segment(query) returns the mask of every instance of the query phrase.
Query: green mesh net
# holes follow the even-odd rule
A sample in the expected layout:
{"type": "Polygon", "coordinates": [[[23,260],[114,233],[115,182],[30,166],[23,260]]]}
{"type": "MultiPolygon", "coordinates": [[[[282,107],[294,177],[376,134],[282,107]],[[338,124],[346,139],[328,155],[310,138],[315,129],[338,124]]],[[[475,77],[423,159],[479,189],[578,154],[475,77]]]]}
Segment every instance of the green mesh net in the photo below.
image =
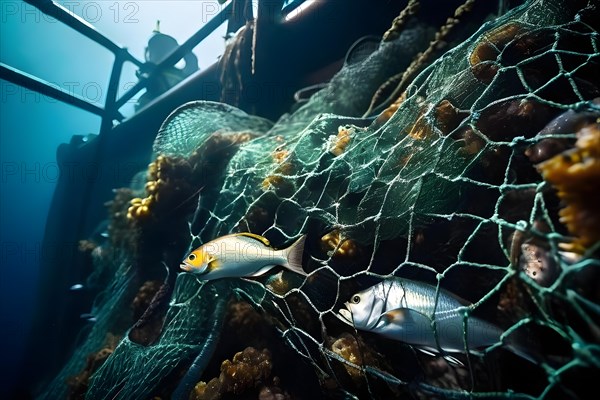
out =
{"type": "MultiPolygon", "coordinates": [[[[597,131],[599,84],[598,64],[600,56],[596,7],[534,0],[483,26],[476,34],[438,59],[412,82],[396,112],[391,108],[374,119],[355,117],[368,106],[370,95],[384,78],[376,76],[380,66],[394,62],[402,37],[385,45],[359,65],[348,66],[295,113],[283,117],[274,124],[218,103],[196,102],[183,106],[166,120],[155,142],[154,153],[188,157],[233,133],[250,132],[248,140],[237,142],[217,175],[193,178],[201,192],[182,226],[187,250],[231,232],[251,232],[265,236],[278,249],[307,233],[304,265],[308,278],[284,271],[249,280],[234,278],[205,283],[188,273],[173,278],[186,249],[163,249],[163,257],[154,263],[167,266],[173,287],[158,337],[145,344],[135,343],[129,330],[103,364],[89,377],[86,399],[144,399],[169,392],[175,398],[186,398],[205,370],[218,341],[229,300],[240,297],[275,320],[281,339],[316,372],[312,379],[319,380],[325,396],[349,398],[439,398],[506,397],[529,398],[578,398],[600,369],[597,237],[571,232],[553,185],[541,178],[541,163],[566,150],[575,164],[573,152],[582,127],[597,131]],[[460,295],[474,304],[464,310],[465,322],[473,315],[496,324],[505,332],[499,342],[480,351],[460,355],[462,365],[452,365],[440,357],[422,354],[406,344],[353,329],[334,315],[354,292],[393,276],[426,282],[460,295]],[[506,351],[507,344],[519,342],[539,360],[533,363],[506,351]],[[370,87],[347,85],[354,79],[372,83],[370,87]]],[[[101,349],[135,293],[135,253],[124,249],[112,281],[96,304],[97,323],[43,397],[52,399],[66,396],[65,380],[83,369],[88,355],[101,349]]],[[[597,199],[597,174],[582,178],[583,192],[597,199]]],[[[95,262],[100,265],[116,258],[104,255],[95,262]]],[[[591,221],[598,222],[592,211],[583,210],[591,221]]]]}

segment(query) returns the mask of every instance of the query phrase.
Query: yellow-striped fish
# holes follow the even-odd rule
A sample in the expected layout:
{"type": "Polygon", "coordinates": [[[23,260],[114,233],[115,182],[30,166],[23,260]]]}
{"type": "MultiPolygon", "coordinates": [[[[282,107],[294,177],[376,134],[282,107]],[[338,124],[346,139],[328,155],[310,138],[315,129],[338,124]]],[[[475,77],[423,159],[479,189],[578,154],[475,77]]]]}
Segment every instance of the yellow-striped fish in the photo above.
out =
{"type": "Polygon", "coordinates": [[[212,280],[227,277],[250,277],[260,276],[276,266],[280,266],[302,275],[307,275],[302,268],[302,257],[305,240],[305,236],[300,237],[297,241],[287,248],[279,250],[274,249],[266,238],[252,233],[236,233],[221,237],[204,244],[190,253],[181,264],[180,268],[184,271],[196,274],[203,280],[212,280]]]}

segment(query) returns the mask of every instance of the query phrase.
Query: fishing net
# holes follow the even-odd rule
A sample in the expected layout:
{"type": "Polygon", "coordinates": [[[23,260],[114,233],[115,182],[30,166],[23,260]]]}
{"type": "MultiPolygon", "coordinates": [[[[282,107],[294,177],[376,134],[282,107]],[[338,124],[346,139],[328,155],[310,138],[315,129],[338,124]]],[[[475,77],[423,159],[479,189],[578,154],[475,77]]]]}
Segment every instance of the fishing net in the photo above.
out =
{"type": "MultiPolygon", "coordinates": [[[[385,44],[360,64],[343,69],[335,80],[294,113],[272,125],[227,106],[201,101],[184,106],[165,121],[154,146],[155,153],[188,159],[178,182],[194,182],[184,199],[192,198],[190,207],[175,207],[186,223],[175,223],[178,213],[167,212],[161,229],[141,225],[143,241],[157,248],[150,262],[162,282],[141,322],[152,320],[151,312],[161,305],[165,308],[153,338],[139,338],[140,322],[123,332],[124,337],[93,372],[81,390],[91,399],[146,399],[154,396],[206,398],[206,385],[193,387],[202,380],[216,348],[231,299],[242,299],[268,317],[281,339],[315,374],[300,378],[318,382],[324,396],[346,398],[468,398],[475,397],[578,398],[591,388],[600,367],[598,243],[598,103],[598,9],[573,2],[532,1],[487,24],[461,45],[455,46],[417,76],[397,103],[374,118],[360,118],[352,111],[354,94],[347,81],[365,79],[389,54],[385,44]],[[422,354],[404,343],[352,328],[335,315],[352,294],[391,276],[427,282],[467,299],[474,305],[463,310],[465,324],[473,316],[492,322],[506,331],[497,344],[459,357],[464,365],[450,365],[443,358],[422,354]],[[227,279],[204,283],[191,274],[175,274],[186,251],[231,232],[251,232],[265,236],[277,248],[284,248],[304,233],[307,237],[303,266],[308,278],[277,269],[257,279],[227,279]],[[520,343],[532,353],[533,363],[507,351],[507,343],[520,343]]],[[[113,238],[112,245],[124,248],[113,279],[93,311],[98,321],[44,397],[59,398],[67,392],[64,381],[84,369],[87,356],[106,346],[106,333],[117,331],[127,305],[145,278],[139,248],[113,238]]],[[[159,210],[162,196],[147,202],[149,210],[159,210]]],[[[106,263],[112,258],[104,254],[95,265],[106,263]]],[[[145,214],[129,209],[131,218],[145,214]]]]}

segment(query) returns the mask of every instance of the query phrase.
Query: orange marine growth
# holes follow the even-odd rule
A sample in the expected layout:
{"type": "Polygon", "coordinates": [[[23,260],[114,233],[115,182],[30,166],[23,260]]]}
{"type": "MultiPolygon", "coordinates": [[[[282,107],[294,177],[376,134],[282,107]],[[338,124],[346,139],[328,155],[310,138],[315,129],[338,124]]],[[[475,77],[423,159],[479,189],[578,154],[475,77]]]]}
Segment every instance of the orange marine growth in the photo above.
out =
{"type": "Polygon", "coordinates": [[[521,34],[526,30],[519,24],[511,22],[490,31],[483,35],[471,53],[469,61],[473,75],[482,82],[488,84],[493,80],[501,66],[497,61],[501,52],[517,35],[521,34]]]}
{"type": "Polygon", "coordinates": [[[276,163],[281,164],[287,159],[289,155],[289,151],[285,149],[283,149],[280,145],[272,154],[273,158],[276,163]]]}
{"type": "Polygon", "coordinates": [[[351,140],[351,136],[355,131],[351,128],[340,127],[338,129],[338,134],[334,137],[330,137],[331,140],[330,145],[330,151],[333,155],[338,156],[345,152],[351,140]]]}
{"type": "Polygon", "coordinates": [[[376,121],[376,125],[382,125],[388,121],[396,112],[402,104],[406,98],[406,92],[404,92],[397,99],[377,116],[376,121]]]}
{"type": "Polygon", "coordinates": [[[598,206],[600,202],[600,193],[597,188],[600,181],[600,128],[597,122],[582,128],[578,133],[576,148],[568,150],[536,165],[544,179],[555,187],[564,206],[559,212],[560,220],[567,228],[569,233],[576,238],[568,250],[581,253],[600,241],[600,212],[598,206]]]}
{"type": "Polygon", "coordinates": [[[145,191],[147,195],[145,198],[133,198],[130,203],[127,213],[128,220],[140,222],[149,220],[159,214],[167,212],[181,204],[187,199],[194,189],[188,182],[189,178],[192,173],[192,168],[188,160],[182,158],[159,155],[148,167],[147,183],[145,185],[145,191]]]}
{"type": "Polygon", "coordinates": [[[289,151],[279,146],[272,154],[273,159],[279,166],[275,169],[273,174],[266,176],[264,180],[261,183],[262,190],[266,191],[273,190],[282,195],[289,193],[293,188],[293,184],[284,177],[287,175],[291,175],[294,171],[294,166],[289,160],[289,151]]]}

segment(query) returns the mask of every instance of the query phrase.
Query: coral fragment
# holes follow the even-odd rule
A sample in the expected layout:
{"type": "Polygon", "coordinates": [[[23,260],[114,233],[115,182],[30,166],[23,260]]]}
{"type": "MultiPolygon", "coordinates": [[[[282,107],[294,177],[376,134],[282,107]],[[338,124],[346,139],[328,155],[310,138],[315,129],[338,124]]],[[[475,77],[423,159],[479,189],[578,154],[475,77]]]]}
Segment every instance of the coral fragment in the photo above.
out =
{"type": "Polygon", "coordinates": [[[582,128],[578,133],[576,148],[567,151],[553,157],[537,165],[537,167],[544,179],[556,188],[558,196],[562,201],[564,206],[559,213],[561,221],[575,238],[569,250],[581,252],[597,243],[600,239],[600,214],[598,206],[600,202],[600,193],[597,188],[600,181],[600,129],[599,124],[595,123],[582,128]]]}
{"type": "Polygon", "coordinates": [[[267,348],[260,351],[252,347],[248,347],[241,352],[236,353],[231,361],[227,360],[223,361],[220,368],[221,372],[219,378],[214,378],[207,383],[203,382],[199,382],[195,387],[190,397],[191,400],[219,399],[224,395],[228,393],[239,395],[264,383],[271,375],[272,366],[271,355],[267,348]]]}
{"type": "Polygon", "coordinates": [[[510,22],[488,32],[482,36],[474,48],[469,57],[469,62],[473,75],[479,80],[484,83],[489,84],[496,75],[500,67],[498,60],[500,54],[505,47],[518,35],[524,33],[524,28],[519,24],[514,22],[510,22]]]}
{"type": "Polygon", "coordinates": [[[351,128],[339,126],[337,136],[330,136],[330,143],[329,150],[333,155],[338,156],[344,153],[350,143],[351,137],[355,131],[351,128]]]}
{"type": "Polygon", "coordinates": [[[321,248],[326,254],[332,257],[353,258],[357,257],[360,251],[360,247],[354,240],[345,237],[340,230],[336,229],[322,236],[321,241],[321,248]]]}

